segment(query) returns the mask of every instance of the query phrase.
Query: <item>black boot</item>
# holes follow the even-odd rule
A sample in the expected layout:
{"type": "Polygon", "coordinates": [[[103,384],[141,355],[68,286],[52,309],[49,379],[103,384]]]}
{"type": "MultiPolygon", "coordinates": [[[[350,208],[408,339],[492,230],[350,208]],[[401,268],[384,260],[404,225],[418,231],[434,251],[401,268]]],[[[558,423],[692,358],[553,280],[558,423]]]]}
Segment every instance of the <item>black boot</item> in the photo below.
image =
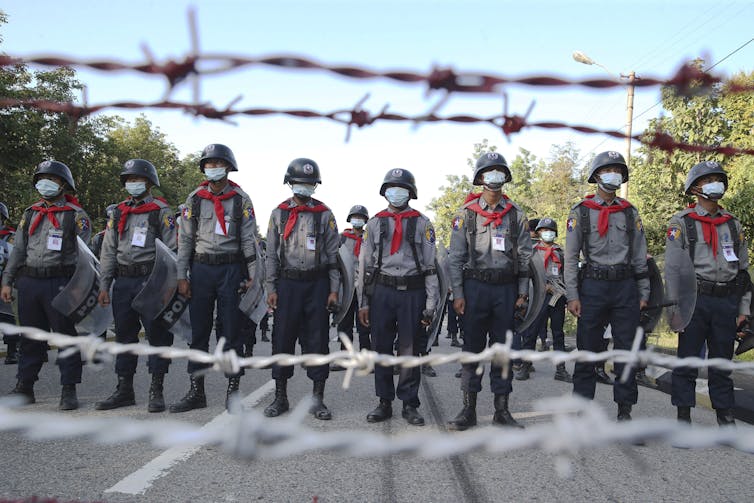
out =
{"type": "Polygon", "coordinates": [[[22,399],[22,404],[26,405],[35,403],[35,397],[33,388],[34,382],[26,382],[19,379],[14,389],[10,391],[9,396],[14,397],[22,399]]]}
{"type": "Polygon", "coordinates": [[[517,370],[514,367],[514,378],[521,381],[530,379],[531,363],[529,362],[522,362],[517,370]]]}
{"type": "Polygon", "coordinates": [[[520,424],[513,418],[508,409],[509,394],[495,394],[494,399],[494,404],[495,412],[493,416],[493,423],[499,424],[505,426],[520,428],[524,428],[524,426],[520,424]]]}
{"type": "Polygon", "coordinates": [[[463,367],[462,367],[458,369],[458,370],[454,375],[455,378],[461,378],[463,373],[463,367]]]}
{"type": "Polygon", "coordinates": [[[477,392],[467,392],[463,391],[463,402],[464,406],[462,410],[453,420],[449,421],[448,426],[449,430],[462,431],[477,425],[477,417],[476,412],[477,396],[477,392]]]}
{"type": "Polygon", "coordinates": [[[632,406],[631,404],[622,403],[618,403],[618,410],[617,421],[630,421],[632,420],[631,416],[632,406]]]}
{"type": "Polygon", "coordinates": [[[17,345],[15,342],[11,342],[7,344],[7,349],[6,356],[4,362],[7,365],[18,364],[18,358],[17,345]]]}
{"type": "Polygon", "coordinates": [[[409,424],[419,426],[425,426],[425,420],[418,411],[416,407],[403,403],[402,416],[409,424]]]}
{"type": "Polygon", "coordinates": [[[198,376],[190,375],[190,388],[186,395],[178,402],[169,406],[169,411],[172,413],[179,413],[201,408],[206,408],[207,405],[204,384],[204,376],[198,376]]]}
{"type": "Polygon", "coordinates": [[[428,377],[436,377],[437,375],[436,371],[435,370],[429,363],[421,365],[421,374],[428,377]]]}
{"type": "Polygon", "coordinates": [[[78,409],[79,405],[76,392],[76,384],[68,384],[62,386],[61,396],[59,406],[59,410],[73,410],[78,409]]]}
{"type": "Polygon", "coordinates": [[[716,409],[716,413],[718,425],[722,427],[725,426],[734,426],[735,422],[733,413],[733,409],[716,409]]]}
{"type": "Polygon", "coordinates": [[[462,344],[458,339],[456,334],[452,334],[451,341],[450,345],[452,346],[450,347],[462,347],[462,344]]]}
{"type": "Polygon", "coordinates": [[[381,398],[377,407],[373,410],[367,415],[367,421],[371,423],[380,422],[384,421],[392,417],[392,402],[389,400],[381,398]]]}
{"type": "Polygon", "coordinates": [[[135,397],[133,387],[133,375],[118,375],[118,383],[115,392],[110,396],[104,400],[98,402],[94,405],[96,410],[109,410],[121,407],[135,405],[135,397]]]}
{"type": "Polygon", "coordinates": [[[276,417],[289,410],[289,404],[287,396],[287,379],[276,379],[276,383],[275,398],[272,404],[269,405],[264,411],[264,415],[267,417],[276,417]]]}
{"type": "Polygon", "coordinates": [[[554,377],[555,380],[564,381],[562,382],[572,383],[573,381],[572,377],[565,367],[565,363],[560,363],[556,365],[556,371],[554,377]]]}
{"type": "Polygon", "coordinates": [[[655,384],[646,374],[645,368],[640,368],[636,370],[635,375],[636,381],[638,385],[641,385],[649,388],[656,389],[657,386],[655,384]]]}
{"type": "Polygon", "coordinates": [[[677,417],[678,421],[686,423],[691,424],[691,406],[678,406],[677,409],[677,417]]]}
{"type": "Polygon", "coordinates": [[[321,381],[315,381],[313,384],[313,403],[309,410],[309,413],[319,420],[328,420],[332,419],[332,415],[330,411],[323,402],[324,391],[325,387],[325,380],[321,381]]]}
{"type": "Polygon", "coordinates": [[[595,365],[595,371],[597,383],[598,382],[609,385],[613,385],[613,379],[608,376],[604,368],[604,362],[595,365]]]}
{"type": "Polygon", "coordinates": [[[148,412],[162,412],[166,409],[163,394],[163,390],[164,374],[160,373],[152,374],[152,378],[149,390],[148,412]]]}
{"type": "Polygon", "coordinates": [[[261,333],[261,341],[264,342],[270,342],[270,340],[268,336],[267,337],[267,332],[266,330],[262,330],[261,333]]]}
{"type": "Polygon", "coordinates": [[[226,393],[226,399],[225,404],[226,410],[230,411],[230,405],[233,400],[239,395],[240,376],[228,377],[228,387],[226,393]]]}

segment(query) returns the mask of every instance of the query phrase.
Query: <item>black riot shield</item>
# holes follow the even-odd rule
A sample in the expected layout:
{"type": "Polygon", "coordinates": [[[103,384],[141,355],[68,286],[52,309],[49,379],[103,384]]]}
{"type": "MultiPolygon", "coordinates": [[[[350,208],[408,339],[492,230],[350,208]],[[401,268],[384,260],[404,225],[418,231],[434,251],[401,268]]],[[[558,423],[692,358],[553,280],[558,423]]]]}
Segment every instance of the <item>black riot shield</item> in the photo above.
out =
{"type": "Polygon", "coordinates": [[[133,299],[131,307],[141,315],[163,326],[176,336],[180,336],[187,342],[191,342],[191,327],[188,309],[189,300],[177,292],[177,255],[159,239],[155,239],[155,262],[152,272],[145,283],[143,288],[133,299]]]}
{"type": "Polygon", "coordinates": [[[426,349],[427,353],[437,338],[440,331],[443,312],[447,304],[449,294],[450,282],[450,277],[448,259],[448,251],[443,244],[440,244],[436,254],[435,265],[437,271],[439,287],[439,300],[432,320],[428,328],[428,344],[426,349]]]}
{"type": "Polygon", "coordinates": [[[111,306],[102,307],[98,304],[99,284],[99,262],[86,244],[81,238],[77,237],[78,248],[76,269],[69,281],[60,293],[54,297],[51,303],[54,308],[69,318],[75,323],[78,332],[83,333],[98,335],[106,331],[113,321],[113,316],[111,306]]]}
{"type": "Polygon", "coordinates": [[[650,333],[654,330],[661,317],[662,310],[666,303],[664,298],[665,290],[662,277],[654,258],[650,256],[647,260],[648,269],[650,284],[650,295],[647,308],[641,311],[640,324],[643,329],[645,334],[650,333]]]}
{"type": "Polygon", "coordinates": [[[695,308],[697,287],[695,271],[688,250],[677,247],[666,248],[665,259],[665,281],[666,293],[665,298],[670,305],[666,308],[665,314],[669,325],[672,330],[678,332],[683,331],[690,321],[695,308]]]}
{"type": "Polygon", "coordinates": [[[340,272],[340,282],[338,292],[338,310],[333,318],[332,325],[336,327],[343,321],[353,301],[355,293],[355,278],[357,265],[354,259],[353,253],[344,243],[339,249],[337,258],[338,268],[340,272]]]}
{"type": "MultiPolygon", "coordinates": [[[[737,330],[737,335],[736,339],[738,343],[735,351],[735,355],[739,355],[748,351],[754,348],[754,316],[745,321],[737,330]]],[[[749,309],[754,308],[754,295],[752,295],[752,300],[749,309]]]]}
{"type": "Polygon", "coordinates": [[[265,265],[265,255],[255,238],[256,255],[257,259],[255,263],[254,274],[251,285],[244,293],[241,297],[239,303],[239,309],[256,324],[258,325],[267,312],[267,293],[265,287],[266,272],[265,265]]]}
{"type": "Polygon", "coordinates": [[[526,312],[523,318],[516,327],[516,331],[520,333],[527,329],[533,323],[543,307],[546,297],[546,289],[547,281],[543,261],[533,257],[529,264],[529,301],[526,312]]]}
{"type": "MultiPolygon", "coordinates": [[[[0,278],[7,263],[13,248],[13,245],[4,240],[0,240],[0,278]]],[[[10,303],[6,303],[0,300],[0,315],[4,315],[10,317],[14,317],[13,305],[10,303]]],[[[15,294],[13,298],[17,298],[15,294]]]]}

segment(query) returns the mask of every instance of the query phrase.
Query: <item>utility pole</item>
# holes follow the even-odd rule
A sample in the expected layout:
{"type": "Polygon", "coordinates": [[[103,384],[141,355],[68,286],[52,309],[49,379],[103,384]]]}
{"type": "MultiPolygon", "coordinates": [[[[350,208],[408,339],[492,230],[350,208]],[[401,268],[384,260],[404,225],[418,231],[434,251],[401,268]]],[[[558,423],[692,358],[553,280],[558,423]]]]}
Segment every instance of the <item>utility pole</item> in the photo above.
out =
{"type": "MultiPolygon", "coordinates": [[[[621,73],[621,78],[628,78],[627,99],[627,108],[626,123],[627,127],[626,142],[626,163],[630,168],[631,158],[632,134],[632,128],[634,105],[634,96],[636,75],[634,71],[632,71],[626,76],[621,73]]],[[[628,180],[622,186],[620,190],[620,197],[627,200],[628,194],[628,180]]]]}

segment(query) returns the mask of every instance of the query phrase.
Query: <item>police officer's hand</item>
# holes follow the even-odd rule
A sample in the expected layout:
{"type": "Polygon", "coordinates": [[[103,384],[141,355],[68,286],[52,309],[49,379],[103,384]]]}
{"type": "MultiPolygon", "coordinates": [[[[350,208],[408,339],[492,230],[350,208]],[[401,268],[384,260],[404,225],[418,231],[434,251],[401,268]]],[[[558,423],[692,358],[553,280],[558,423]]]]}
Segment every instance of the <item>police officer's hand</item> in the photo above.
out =
{"type": "Polygon", "coordinates": [[[736,326],[740,328],[739,329],[743,327],[744,324],[748,319],[749,318],[745,315],[739,315],[736,320],[736,326]]]}
{"type": "Polygon", "coordinates": [[[369,319],[369,307],[366,307],[359,309],[358,314],[359,322],[360,322],[362,326],[368,327],[370,326],[369,319]]]}
{"type": "Polygon", "coordinates": [[[0,291],[0,298],[1,298],[3,302],[8,303],[12,302],[13,299],[12,294],[12,290],[11,286],[2,286],[2,288],[0,291]]]}
{"type": "MultiPolygon", "coordinates": [[[[328,296],[326,305],[329,310],[333,310],[337,307],[338,301],[338,296],[337,292],[331,292],[328,296]]],[[[334,312],[336,311],[332,311],[330,312],[334,312]]]]}
{"type": "Polygon", "coordinates": [[[453,308],[455,312],[459,315],[464,315],[465,309],[465,301],[464,297],[459,299],[454,299],[453,304],[453,308]]]}
{"type": "Polygon", "coordinates": [[[189,299],[191,298],[191,289],[190,282],[186,279],[179,279],[177,283],[178,291],[179,294],[189,299]]]}
{"type": "Polygon", "coordinates": [[[567,306],[568,311],[573,315],[578,318],[581,314],[581,305],[580,300],[576,299],[574,300],[568,301],[567,306]]]}
{"type": "Polygon", "coordinates": [[[242,280],[240,283],[238,293],[241,294],[245,293],[252,285],[252,281],[253,280],[250,279],[246,280],[242,280]]]}
{"type": "Polygon", "coordinates": [[[107,291],[103,290],[99,292],[98,297],[98,302],[100,306],[104,307],[110,304],[110,299],[109,294],[107,291]]]}
{"type": "Polygon", "coordinates": [[[434,310],[431,310],[425,309],[422,313],[421,325],[424,327],[428,327],[431,323],[433,319],[434,315],[434,310]]]}
{"type": "Polygon", "coordinates": [[[645,310],[648,306],[649,305],[647,300],[640,300],[640,310],[645,310]]]}
{"type": "Polygon", "coordinates": [[[267,302],[268,306],[273,310],[277,309],[278,298],[278,294],[275,292],[268,294],[267,302]]]}

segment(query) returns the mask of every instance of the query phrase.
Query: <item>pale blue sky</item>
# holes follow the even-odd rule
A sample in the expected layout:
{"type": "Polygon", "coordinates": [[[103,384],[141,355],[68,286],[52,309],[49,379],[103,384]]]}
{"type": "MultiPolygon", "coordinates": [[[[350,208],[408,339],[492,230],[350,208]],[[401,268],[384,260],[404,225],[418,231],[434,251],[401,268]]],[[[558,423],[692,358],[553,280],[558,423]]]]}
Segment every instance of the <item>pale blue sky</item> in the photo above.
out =
{"type": "MultiPolygon", "coordinates": [[[[639,76],[670,77],[682,62],[700,56],[715,63],[753,37],[754,1],[513,2],[507,1],[214,1],[176,2],[135,0],[127,2],[6,0],[2,8],[9,16],[9,23],[2,27],[2,51],[14,55],[60,54],[76,58],[115,59],[135,64],[144,60],[141,44],[147,44],[158,61],[184,55],[189,47],[187,6],[196,5],[201,51],[256,56],[291,53],[328,63],[364,66],[378,70],[401,69],[423,72],[437,64],[463,71],[480,71],[511,76],[550,74],[573,79],[605,76],[604,70],[573,62],[571,52],[581,50],[616,73],[635,71],[639,76]]],[[[394,167],[408,168],[417,176],[420,200],[414,205],[422,211],[450,173],[467,173],[466,162],[474,143],[487,138],[511,161],[521,146],[545,157],[553,143],[576,142],[585,157],[591,150],[624,149],[623,142],[566,131],[524,130],[507,141],[497,129],[482,125],[427,124],[415,129],[407,124],[380,123],[352,132],[351,142],[344,144],[345,128],[325,121],[282,118],[236,118],[237,126],[188,116],[180,112],[145,111],[146,116],[185,154],[217,141],[232,147],[242,170],[234,178],[252,195],[263,231],[271,208],[290,194],[281,181],[289,160],[302,156],[314,158],[322,168],[323,184],[315,195],[333,208],[343,228],[348,207],[359,202],[375,213],[386,204],[377,193],[384,173],[394,167]]],[[[306,108],[322,111],[349,108],[368,92],[372,95],[364,107],[376,112],[389,102],[391,111],[406,114],[425,113],[441,96],[417,84],[399,84],[381,80],[351,80],[313,71],[290,71],[249,67],[229,73],[205,78],[202,84],[202,98],[219,108],[243,94],[237,107],[306,108]]],[[[625,88],[608,91],[508,86],[509,113],[522,113],[536,100],[531,120],[585,124],[604,129],[620,129],[625,123],[625,88]]],[[[160,79],[125,72],[112,73],[79,70],[91,104],[120,100],[153,101],[161,99],[166,87],[160,79]]],[[[502,111],[501,96],[453,96],[439,114],[463,113],[486,116],[502,111]]],[[[714,68],[723,75],[752,70],[753,42],[714,68]]],[[[637,90],[634,109],[637,115],[658,102],[660,89],[637,90]]],[[[635,121],[634,132],[642,131],[648,119],[660,113],[659,106],[635,121]]],[[[173,99],[189,100],[188,85],[175,92],[173,99]]],[[[105,111],[132,119],[135,113],[105,111]]]]}

